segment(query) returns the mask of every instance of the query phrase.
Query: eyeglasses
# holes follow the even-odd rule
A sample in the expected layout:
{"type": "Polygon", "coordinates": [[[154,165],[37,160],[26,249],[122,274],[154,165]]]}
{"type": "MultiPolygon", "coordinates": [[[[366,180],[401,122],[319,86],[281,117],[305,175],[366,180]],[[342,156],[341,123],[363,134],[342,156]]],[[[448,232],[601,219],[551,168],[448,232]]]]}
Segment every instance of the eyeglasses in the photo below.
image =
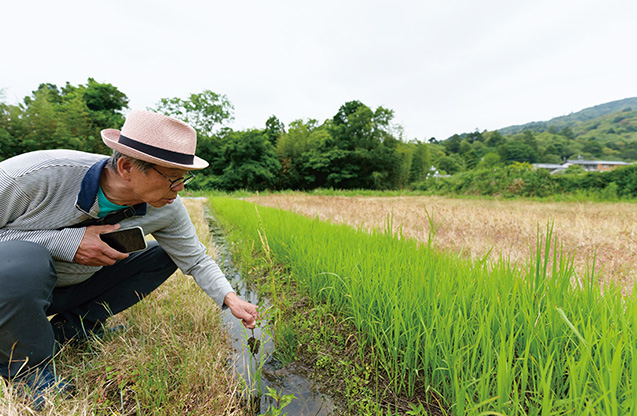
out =
{"type": "Polygon", "coordinates": [[[173,189],[181,185],[185,185],[192,181],[195,177],[195,176],[191,171],[187,172],[185,176],[174,180],[171,179],[167,176],[155,168],[153,167],[151,168],[169,181],[170,183],[170,188],[173,189]]]}

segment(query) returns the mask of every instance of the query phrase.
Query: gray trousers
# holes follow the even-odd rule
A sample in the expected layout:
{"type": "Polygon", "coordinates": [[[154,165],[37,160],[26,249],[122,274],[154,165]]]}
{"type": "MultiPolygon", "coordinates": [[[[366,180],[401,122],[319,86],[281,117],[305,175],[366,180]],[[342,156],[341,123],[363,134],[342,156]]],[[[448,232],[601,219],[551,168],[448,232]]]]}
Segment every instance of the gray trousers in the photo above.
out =
{"type": "Polygon", "coordinates": [[[101,269],[86,281],[71,286],[55,288],[57,277],[54,263],[48,250],[35,243],[20,241],[0,242],[0,375],[10,379],[24,366],[21,372],[45,363],[54,355],[56,341],[62,343],[74,338],[83,338],[92,332],[101,330],[101,325],[107,318],[132,306],[163,283],[178,268],[156,241],[150,242],[146,250],[130,254],[128,258],[101,269]],[[49,321],[50,315],[56,315],[49,321]]]}

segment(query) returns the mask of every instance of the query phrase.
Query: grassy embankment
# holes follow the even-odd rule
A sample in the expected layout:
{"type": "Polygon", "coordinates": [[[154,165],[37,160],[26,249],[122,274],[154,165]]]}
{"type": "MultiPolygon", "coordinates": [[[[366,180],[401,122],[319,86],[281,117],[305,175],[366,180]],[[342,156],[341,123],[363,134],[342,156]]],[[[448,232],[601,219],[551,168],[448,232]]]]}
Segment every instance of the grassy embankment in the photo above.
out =
{"type": "Polygon", "coordinates": [[[452,414],[505,414],[509,415],[588,414],[624,415],[637,413],[637,396],[632,393],[637,376],[637,366],[632,363],[636,351],[633,327],[637,321],[637,304],[634,297],[625,297],[612,285],[600,288],[594,274],[587,271],[576,276],[572,257],[551,241],[551,230],[533,246],[535,254],[521,269],[503,257],[492,261],[475,259],[434,248],[433,230],[426,243],[409,239],[399,233],[361,230],[303,217],[296,214],[226,198],[210,198],[214,213],[239,231],[248,244],[265,247],[265,258],[284,265],[293,280],[281,279],[279,271],[262,278],[262,284],[277,295],[280,317],[290,308],[296,312],[277,322],[277,341],[289,359],[304,357],[312,361],[316,369],[335,372],[335,390],[343,395],[353,414],[371,414],[375,403],[403,397],[440,404],[452,414]],[[337,358],[337,352],[347,350],[356,347],[357,357],[350,362],[337,358]],[[301,306],[297,292],[312,300],[301,306]]]}
{"type": "MultiPolygon", "coordinates": [[[[54,361],[57,372],[74,383],[77,389],[75,396],[68,400],[57,399],[39,414],[50,416],[93,415],[215,415],[236,416],[244,414],[235,395],[239,388],[228,363],[229,355],[227,336],[220,319],[219,310],[208,296],[204,294],[192,279],[177,271],[166,283],[137,305],[109,320],[107,327],[123,323],[127,329],[120,333],[107,335],[104,340],[93,339],[82,347],[65,346],[54,361]]],[[[33,415],[28,405],[17,398],[15,391],[0,378],[0,416],[33,415]]],[[[214,248],[209,241],[209,232],[200,201],[185,201],[201,240],[208,245],[209,251],[214,257],[214,248]]]]}

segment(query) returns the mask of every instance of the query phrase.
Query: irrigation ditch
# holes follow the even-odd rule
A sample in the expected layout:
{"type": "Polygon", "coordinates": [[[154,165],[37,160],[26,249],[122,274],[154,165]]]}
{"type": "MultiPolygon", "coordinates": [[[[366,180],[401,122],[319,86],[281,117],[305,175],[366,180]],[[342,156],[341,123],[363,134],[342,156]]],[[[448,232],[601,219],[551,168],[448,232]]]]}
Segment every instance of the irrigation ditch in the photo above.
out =
{"type": "MultiPolygon", "coordinates": [[[[232,363],[237,374],[245,381],[249,397],[244,397],[247,409],[255,415],[264,414],[271,408],[277,409],[280,405],[277,400],[294,396],[283,409],[286,414],[299,416],[335,416],[335,403],[328,393],[322,390],[321,386],[312,380],[306,367],[298,362],[284,365],[274,357],[275,348],[267,316],[262,321],[254,330],[248,330],[226,309],[222,315],[232,345],[235,352],[232,363]],[[267,394],[268,390],[277,394],[267,394]]],[[[224,230],[213,218],[207,205],[205,211],[213,241],[219,252],[219,264],[238,295],[253,304],[261,305],[261,309],[268,309],[271,300],[249,287],[241,272],[234,264],[231,249],[225,237],[224,230]]]]}

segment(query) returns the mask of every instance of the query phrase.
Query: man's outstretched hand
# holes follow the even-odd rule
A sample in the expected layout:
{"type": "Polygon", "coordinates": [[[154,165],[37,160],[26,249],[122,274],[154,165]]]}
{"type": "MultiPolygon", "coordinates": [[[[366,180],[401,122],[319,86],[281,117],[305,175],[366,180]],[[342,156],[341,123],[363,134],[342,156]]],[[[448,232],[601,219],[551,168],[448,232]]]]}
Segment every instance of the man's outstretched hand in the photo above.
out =
{"type": "Polygon", "coordinates": [[[233,292],[229,292],[224,299],[224,303],[230,308],[231,312],[236,318],[241,320],[244,326],[249,329],[255,328],[256,322],[258,315],[257,307],[250,303],[242,300],[233,292]]]}

